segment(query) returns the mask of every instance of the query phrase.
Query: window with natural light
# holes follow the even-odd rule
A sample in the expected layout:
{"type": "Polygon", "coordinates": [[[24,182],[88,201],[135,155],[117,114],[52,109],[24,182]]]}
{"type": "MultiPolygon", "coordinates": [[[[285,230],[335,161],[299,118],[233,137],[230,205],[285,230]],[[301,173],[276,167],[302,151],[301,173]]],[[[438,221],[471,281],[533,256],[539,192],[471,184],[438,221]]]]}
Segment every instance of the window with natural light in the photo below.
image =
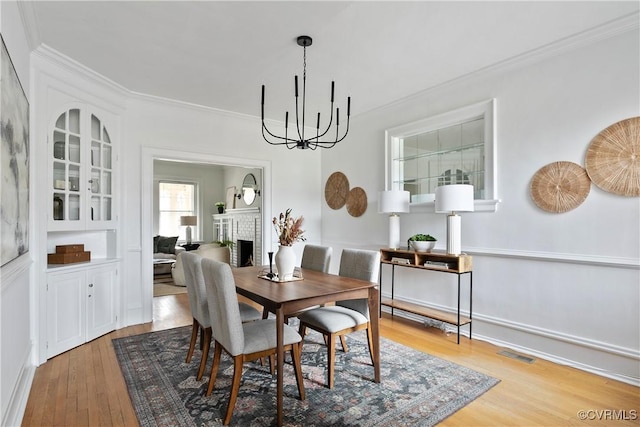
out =
{"type": "MultiPolygon", "coordinates": [[[[158,196],[159,206],[159,234],[165,236],[178,236],[180,241],[186,239],[185,227],[180,225],[180,216],[196,216],[197,200],[196,201],[197,189],[197,185],[192,183],[176,182],[159,182],[159,192],[158,196]]],[[[198,236],[198,226],[193,226],[192,236],[198,236]]]]}

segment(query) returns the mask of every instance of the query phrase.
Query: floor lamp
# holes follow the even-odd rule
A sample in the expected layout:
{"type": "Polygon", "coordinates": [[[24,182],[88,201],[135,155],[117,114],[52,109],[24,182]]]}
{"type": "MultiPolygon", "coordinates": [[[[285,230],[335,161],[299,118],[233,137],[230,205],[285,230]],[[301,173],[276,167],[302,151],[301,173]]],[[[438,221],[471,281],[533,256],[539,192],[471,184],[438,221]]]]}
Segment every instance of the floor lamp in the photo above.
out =
{"type": "Polygon", "coordinates": [[[389,248],[394,249],[400,248],[400,220],[397,214],[409,212],[410,195],[409,191],[393,190],[379,192],[379,204],[378,208],[379,213],[389,213],[389,248]]]}
{"type": "Polygon", "coordinates": [[[468,211],[474,211],[474,190],[472,185],[462,184],[456,184],[437,187],[435,193],[435,209],[436,213],[449,213],[447,220],[447,254],[456,255],[461,255],[461,217],[455,212],[468,211]]]}
{"type": "Polygon", "coordinates": [[[197,224],[197,216],[181,216],[180,218],[182,226],[186,226],[186,244],[189,244],[188,245],[192,243],[192,231],[191,226],[196,226],[197,224]]]}

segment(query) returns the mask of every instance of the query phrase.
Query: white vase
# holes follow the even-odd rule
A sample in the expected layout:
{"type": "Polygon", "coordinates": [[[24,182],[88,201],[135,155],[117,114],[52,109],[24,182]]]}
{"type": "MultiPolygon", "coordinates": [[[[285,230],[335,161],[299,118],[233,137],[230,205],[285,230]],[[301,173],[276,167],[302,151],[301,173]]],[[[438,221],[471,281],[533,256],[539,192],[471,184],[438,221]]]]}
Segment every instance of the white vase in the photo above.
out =
{"type": "Polygon", "coordinates": [[[280,245],[278,250],[275,256],[275,262],[279,280],[290,280],[292,279],[296,261],[296,256],[292,246],[280,245]]]}

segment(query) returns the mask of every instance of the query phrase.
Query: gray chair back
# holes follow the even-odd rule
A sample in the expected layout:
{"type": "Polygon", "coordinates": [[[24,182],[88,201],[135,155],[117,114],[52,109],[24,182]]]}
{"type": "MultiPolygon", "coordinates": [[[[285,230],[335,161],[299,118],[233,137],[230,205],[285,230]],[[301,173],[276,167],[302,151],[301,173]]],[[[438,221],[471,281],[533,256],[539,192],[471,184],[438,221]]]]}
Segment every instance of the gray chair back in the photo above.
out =
{"type": "MultiPolygon", "coordinates": [[[[348,277],[373,282],[378,282],[378,276],[380,260],[380,255],[379,251],[348,249],[343,249],[340,262],[339,275],[344,277],[348,277]]],[[[368,317],[368,299],[355,299],[353,300],[339,301],[335,304],[355,310],[368,317]]]]}
{"type": "Polygon", "coordinates": [[[201,262],[206,288],[209,312],[211,317],[212,334],[215,340],[221,344],[232,357],[244,353],[244,334],[233,275],[229,264],[209,259],[203,258],[201,262]]]}
{"type": "Polygon", "coordinates": [[[211,322],[209,312],[204,279],[201,264],[201,257],[195,254],[189,252],[185,252],[180,254],[182,261],[189,302],[193,317],[197,320],[200,325],[205,328],[211,326],[211,322]]]}
{"type": "Polygon", "coordinates": [[[307,244],[304,248],[301,263],[301,268],[305,269],[309,269],[322,272],[327,273],[329,269],[332,252],[332,248],[324,246],[314,245],[307,244]]]}

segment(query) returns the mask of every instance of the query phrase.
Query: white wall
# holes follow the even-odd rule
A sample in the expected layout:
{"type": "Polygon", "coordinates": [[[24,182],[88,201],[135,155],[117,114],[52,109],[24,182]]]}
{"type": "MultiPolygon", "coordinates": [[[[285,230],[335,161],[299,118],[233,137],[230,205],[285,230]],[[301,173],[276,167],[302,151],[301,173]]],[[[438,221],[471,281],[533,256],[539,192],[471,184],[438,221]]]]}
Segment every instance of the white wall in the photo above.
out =
{"type": "MultiPolygon", "coordinates": [[[[498,198],[502,200],[496,213],[463,213],[462,250],[474,254],[473,291],[474,339],[483,339],[636,384],[640,384],[639,273],[640,204],[638,199],[609,194],[592,185],[590,195],[580,207],[565,214],[551,214],[537,208],[529,196],[529,182],[538,169],[553,161],[571,161],[582,165],[588,144],[597,133],[617,121],[639,115],[639,36],[636,16],[633,30],[616,35],[615,25],[609,28],[613,37],[601,39],[595,31],[522,58],[433,89],[353,119],[349,137],[336,148],[323,152],[322,182],[335,170],[345,172],[352,186],[364,186],[369,197],[369,208],[361,218],[351,218],[344,209],[335,212],[322,203],[323,244],[333,245],[335,255],[344,247],[378,248],[387,245],[387,216],[377,213],[377,192],[384,189],[384,130],[494,97],[497,103],[497,152],[498,198]],[[357,156],[361,162],[349,161],[357,156]]],[[[450,308],[455,306],[454,276],[411,270],[396,273],[396,296],[419,304],[450,308]]],[[[440,236],[439,249],[446,245],[445,216],[412,207],[411,213],[401,215],[401,240],[419,232],[440,236]]],[[[383,293],[390,292],[390,277],[385,267],[383,293]]],[[[337,271],[339,256],[334,256],[332,271],[337,271]]],[[[462,307],[469,307],[466,295],[462,307]]]]}
{"type": "MultiPolygon", "coordinates": [[[[34,227],[33,220],[33,195],[31,195],[30,212],[30,251],[3,266],[0,271],[0,379],[0,421],[2,425],[14,425],[20,422],[27,399],[35,367],[32,358],[32,336],[34,329],[28,308],[32,305],[33,297],[31,291],[33,272],[34,227]]],[[[30,62],[27,38],[16,2],[3,0],[0,4],[0,31],[19,79],[32,107],[31,85],[29,72],[30,62]]],[[[31,180],[33,176],[33,156],[30,156],[31,180]]],[[[34,142],[31,137],[29,149],[31,153],[34,142]]]]}

